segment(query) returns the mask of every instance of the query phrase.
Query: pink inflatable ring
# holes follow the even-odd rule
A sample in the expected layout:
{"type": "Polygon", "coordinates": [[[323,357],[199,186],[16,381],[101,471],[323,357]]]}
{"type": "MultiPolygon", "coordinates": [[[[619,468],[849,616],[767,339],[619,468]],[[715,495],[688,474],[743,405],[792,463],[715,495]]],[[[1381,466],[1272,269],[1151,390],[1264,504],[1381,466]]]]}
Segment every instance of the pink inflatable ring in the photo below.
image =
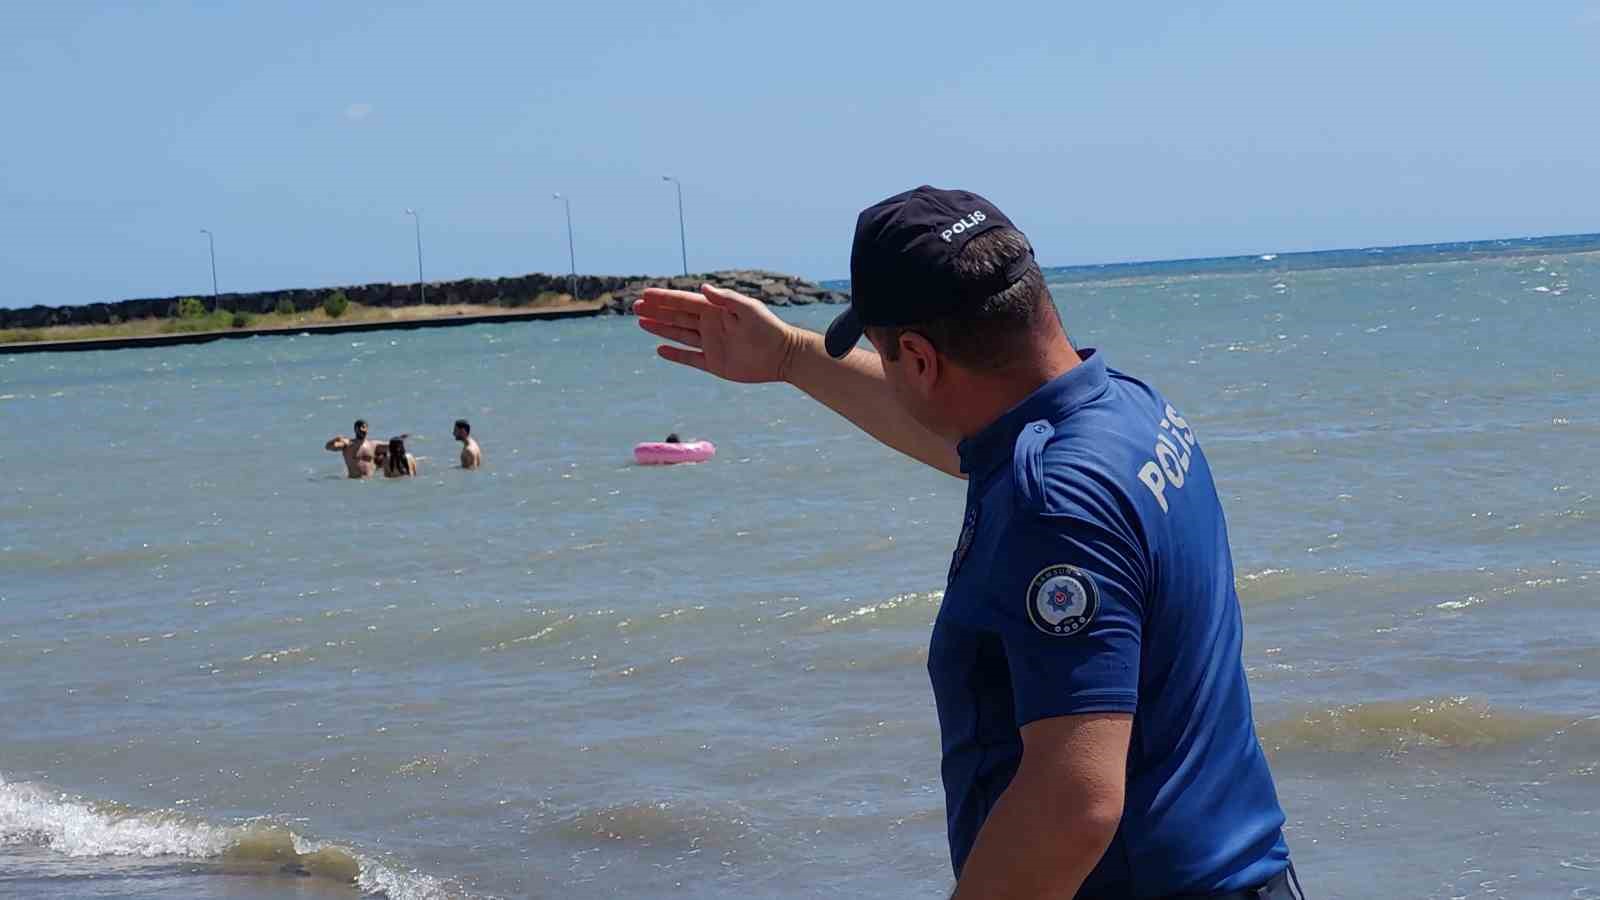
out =
{"type": "Polygon", "coordinates": [[[696,441],[683,443],[647,442],[638,444],[634,449],[634,458],[639,465],[667,465],[685,463],[698,463],[712,459],[716,452],[715,445],[708,441],[696,441]]]}

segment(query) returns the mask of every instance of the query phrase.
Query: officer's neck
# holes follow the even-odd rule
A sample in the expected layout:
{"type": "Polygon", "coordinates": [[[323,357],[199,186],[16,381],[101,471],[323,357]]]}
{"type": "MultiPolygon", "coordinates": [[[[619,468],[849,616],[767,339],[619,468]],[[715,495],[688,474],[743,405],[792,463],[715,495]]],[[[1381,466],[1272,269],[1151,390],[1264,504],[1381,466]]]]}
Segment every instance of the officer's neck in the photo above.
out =
{"type": "Polygon", "coordinates": [[[961,369],[953,373],[951,410],[955,435],[962,440],[976,436],[1045,385],[1060,377],[1081,364],[1082,359],[1063,335],[1033,347],[1014,362],[1000,369],[985,371],[961,369]]]}

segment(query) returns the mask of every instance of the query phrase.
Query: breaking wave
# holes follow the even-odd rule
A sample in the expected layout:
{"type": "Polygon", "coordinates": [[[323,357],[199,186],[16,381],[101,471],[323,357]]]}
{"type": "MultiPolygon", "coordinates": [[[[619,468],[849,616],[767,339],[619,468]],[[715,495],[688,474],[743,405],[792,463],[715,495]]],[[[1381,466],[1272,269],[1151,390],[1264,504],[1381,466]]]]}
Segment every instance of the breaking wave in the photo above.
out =
{"type": "Polygon", "coordinates": [[[1370,702],[1307,710],[1296,717],[1262,722],[1259,729],[1262,743],[1271,750],[1304,750],[1338,752],[1378,752],[1399,753],[1422,749],[1470,749],[1531,743],[1577,728],[1600,730],[1600,722],[1568,716],[1498,708],[1482,700],[1458,696],[1370,702]]]}
{"type": "Polygon", "coordinates": [[[201,861],[212,864],[213,870],[231,875],[288,875],[348,886],[355,895],[392,900],[441,900],[468,896],[464,891],[440,879],[399,867],[333,844],[310,840],[282,826],[261,821],[224,827],[176,811],[140,811],[119,804],[89,800],[29,782],[7,782],[0,777],[0,846],[33,846],[76,860],[121,859],[201,861]]]}

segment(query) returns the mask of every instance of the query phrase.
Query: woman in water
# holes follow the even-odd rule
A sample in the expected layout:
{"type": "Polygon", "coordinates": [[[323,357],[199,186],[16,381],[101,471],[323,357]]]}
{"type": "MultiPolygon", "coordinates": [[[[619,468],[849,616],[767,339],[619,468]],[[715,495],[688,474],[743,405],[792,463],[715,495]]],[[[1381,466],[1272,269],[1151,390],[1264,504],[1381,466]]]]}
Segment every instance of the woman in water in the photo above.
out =
{"type": "Polygon", "coordinates": [[[388,478],[416,476],[420,473],[415,457],[408,453],[402,437],[395,437],[390,439],[387,452],[384,456],[383,463],[384,475],[388,478]]]}

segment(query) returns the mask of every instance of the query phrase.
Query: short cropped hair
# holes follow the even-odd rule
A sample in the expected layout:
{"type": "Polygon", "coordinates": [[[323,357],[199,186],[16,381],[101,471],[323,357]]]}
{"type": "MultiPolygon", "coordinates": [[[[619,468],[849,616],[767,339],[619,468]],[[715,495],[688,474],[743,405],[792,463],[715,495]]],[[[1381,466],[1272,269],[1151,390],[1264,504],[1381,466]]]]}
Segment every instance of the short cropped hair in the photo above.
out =
{"type": "MultiPolygon", "coordinates": [[[[1004,290],[952,315],[904,326],[877,326],[868,328],[881,352],[892,362],[899,357],[898,337],[907,332],[923,335],[943,356],[968,369],[990,371],[1001,369],[1016,359],[1036,329],[1053,317],[1060,321],[1037,261],[1030,261],[1022,277],[1004,290]]],[[[974,237],[962,250],[955,262],[957,278],[964,283],[980,283],[992,279],[1020,256],[1031,252],[1026,238],[1016,229],[998,228],[974,237]]]]}
{"type": "Polygon", "coordinates": [[[455,421],[455,427],[460,429],[470,434],[471,427],[468,421],[464,419],[459,419],[455,421]]]}

